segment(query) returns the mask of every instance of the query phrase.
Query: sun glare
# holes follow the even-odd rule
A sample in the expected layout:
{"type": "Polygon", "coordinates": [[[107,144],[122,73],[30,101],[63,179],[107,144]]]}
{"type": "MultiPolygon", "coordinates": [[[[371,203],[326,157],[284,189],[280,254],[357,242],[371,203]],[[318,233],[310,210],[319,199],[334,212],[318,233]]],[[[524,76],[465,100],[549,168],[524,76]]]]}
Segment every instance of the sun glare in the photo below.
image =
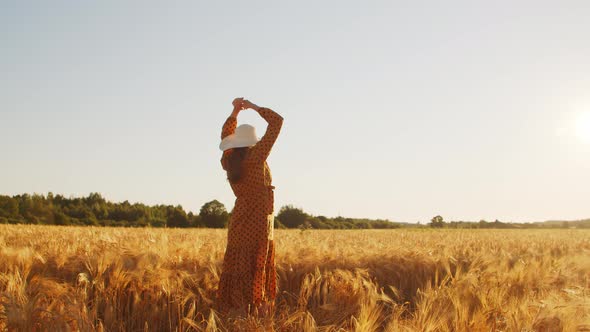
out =
{"type": "Polygon", "coordinates": [[[576,135],[583,141],[590,144],[590,112],[586,112],[579,115],[576,121],[576,135]]]}

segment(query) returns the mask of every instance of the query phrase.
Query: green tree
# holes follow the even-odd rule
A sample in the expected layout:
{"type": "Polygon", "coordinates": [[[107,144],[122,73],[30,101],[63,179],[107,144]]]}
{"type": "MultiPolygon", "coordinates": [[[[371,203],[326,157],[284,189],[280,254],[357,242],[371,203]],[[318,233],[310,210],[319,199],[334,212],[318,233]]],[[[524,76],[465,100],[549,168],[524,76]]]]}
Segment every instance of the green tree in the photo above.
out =
{"type": "Polygon", "coordinates": [[[193,227],[205,227],[205,226],[202,221],[200,215],[195,215],[191,212],[188,213],[189,222],[192,228],[193,227]]]}
{"type": "Polygon", "coordinates": [[[296,228],[304,224],[308,216],[302,209],[296,208],[291,205],[286,205],[288,206],[283,206],[280,210],[278,216],[277,214],[277,219],[279,219],[280,223],[289,228],[296,228]]]}
{"type": "Polygon", "coordinates": [[[55,213],[54,211],[54,221],[55,225],[69,225],[71,224],[71,220],[68,216],[61,212],[56,211],[55,213]]]}
{"type": "Polygon", "coordinates": [[[8,218],[9,217],[17,217],[19,214],[19,210],[18,201],[8,196],[6,196],[0,195],[0,216],[8,218]]]}
{"type": "Polygon", "coordinates": [[[149,225],[153,227],[165,227],[166,225],[166,220],[160,219],[152,219],[151,221],[150,219],[149,225]]]}
{"type": "Polygon", "coordinates": [[[213,200],[204,204],[201,208],[199,213],[200,221],[205,227],[214,228],[223,228],[227,226],[229,219],[229,214],[223,204],[217,200],[213,200]]]}
{"type": "Polygon", "coordinates": [[[168,227],[179,227],[183,228],[191,226],[190,225],[188,217],[186,213],[182,208],[181,206],[178,206],[174,208],[170,207],[168,215],[167,224],[168,227]]]}
{"type": "Polygon", "coordinates": [[[430,227],[435,228],[442,228],[444,225],[444,221],[442,216],[438,215],[431,219],[430,227]]]}

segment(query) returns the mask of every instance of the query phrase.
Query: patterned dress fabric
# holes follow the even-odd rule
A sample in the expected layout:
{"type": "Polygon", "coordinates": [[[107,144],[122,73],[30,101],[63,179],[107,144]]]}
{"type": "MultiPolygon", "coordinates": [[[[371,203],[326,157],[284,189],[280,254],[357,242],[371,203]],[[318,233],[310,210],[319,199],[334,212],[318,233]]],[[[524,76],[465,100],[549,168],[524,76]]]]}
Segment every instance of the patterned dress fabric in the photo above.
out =
{"type": "MultiPolygon", "coordinates": [[[[266,303],[272,305],[276,296],[276,274],[274,257],[275,251],[273,239],[273,213],[274,197],[271,173],[266,160],[280,132],[283,120],[281,116],[267,108],[261,108],[258,112],[268,123],[266,133],[256,145],[249,148],[243,161],[241,179],[235,183],[229,183],[236,197],[235,205],[229,222],[227,247],[225,253],[217,296],[218,309],[223,312],[227,312],[231,310],[250,311],[266,303]]],[[[226,121],[222,130],[221,139],[234,133],[237,123],[237,119],[231,115],[226,121]]],[[[230,149],[225,151],[221,160],[222,166],[226,170],[228,156],[234,151],[230,149]]]]}

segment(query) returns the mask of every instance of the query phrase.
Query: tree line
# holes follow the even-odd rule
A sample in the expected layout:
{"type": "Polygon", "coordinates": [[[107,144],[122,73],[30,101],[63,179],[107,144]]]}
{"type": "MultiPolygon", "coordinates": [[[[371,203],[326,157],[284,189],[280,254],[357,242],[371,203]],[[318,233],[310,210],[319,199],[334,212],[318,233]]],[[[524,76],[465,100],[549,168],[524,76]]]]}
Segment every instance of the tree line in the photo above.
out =
{"type": "Polygon", "coordinates": [[[431,219],[430,223],[426,226],[433,228],[469,229],[529,229],[536,228],[540,229],[545,228],[590,228],[590,219],[586,219],[573,221],[551,221],[527,223],[508,222],[502,222],[497,219],[492,222],[481,219],[479,222],[467,221],[454,221],[446,222],[442,216],[438,215],[431,219]]]}
{"type": "MultiPolygon", "coordinates": [[[[32,194],[25,194],[12,196],[0,195],[0,224],[28,224],[139,227],[177,227],[222,228],[227,227],[231,214],[221,202],[213,200],[204,204],[197,214],[186,212],[181,205],[158,205],[150,206],[140,203],[131,203],[127,201],[116,203],[108,201],[98,193],[92,193],[85,197],[67,197],[50,193],[46,195],[32,194]]],[[[530,223],[508,223],[497,220],[490,222],[483,220],[478,222],[466,221],[445,221],[441,215],[434,216],[428,224],[397,223],[381,219],[377,219],[313,216],[292,205],[286,205],[281,208],[275,218],[275,228],[306,229],[390,229],[403,227],[420,228],[461,228],[465,229],[510,228],[590,228],[590,219],[574,221],[553,221],[530,223]]]]}
{"type": "MultiPolygon", "coordinates": [[[[28,224],[61,225],[111,226],[132,227],[178,227],[225,228],[229,222],[230,214],[222,203],[216,200],[205,203],[197,214],[186,212],[181,205],[158,205],[150,206],[140,203],[131,203],[127,201],[116,203],[108,201],[98,193],[92,193],[85,197],[65,197],[59,194],[55,195],[51,192],[46,195],[35,194],[31,195],[25,194],[12,196],[0,195],[0,224],[28,224]]],[[[306,213],[301,209],[289,205],[281,208],[275,219],[275,228],[324,229],[372,229],[399,228],[401,225],[385,220],[357,219],[340,217],[330,218],[323,216],[313,216],[306,213]]]]}

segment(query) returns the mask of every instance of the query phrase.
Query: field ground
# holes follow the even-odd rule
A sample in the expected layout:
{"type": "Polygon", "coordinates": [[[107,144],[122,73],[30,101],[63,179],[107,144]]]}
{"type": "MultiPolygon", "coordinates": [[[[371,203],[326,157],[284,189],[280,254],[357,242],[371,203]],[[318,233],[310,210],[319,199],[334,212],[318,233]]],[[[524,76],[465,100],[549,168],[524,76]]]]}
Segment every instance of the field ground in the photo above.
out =
{"type": "Polygon", "coordinates": [[[274,316],[265,318],[225,318],[211,310],[219,277],[225,245],[226,230],[184,229],[148,229],[0,225],[0,331],[205,331],[226,330],[333,331],[590,331],[590,230],[377,230],[347,231],[280,230],[275,232],[279,291],[274,316]]]}

